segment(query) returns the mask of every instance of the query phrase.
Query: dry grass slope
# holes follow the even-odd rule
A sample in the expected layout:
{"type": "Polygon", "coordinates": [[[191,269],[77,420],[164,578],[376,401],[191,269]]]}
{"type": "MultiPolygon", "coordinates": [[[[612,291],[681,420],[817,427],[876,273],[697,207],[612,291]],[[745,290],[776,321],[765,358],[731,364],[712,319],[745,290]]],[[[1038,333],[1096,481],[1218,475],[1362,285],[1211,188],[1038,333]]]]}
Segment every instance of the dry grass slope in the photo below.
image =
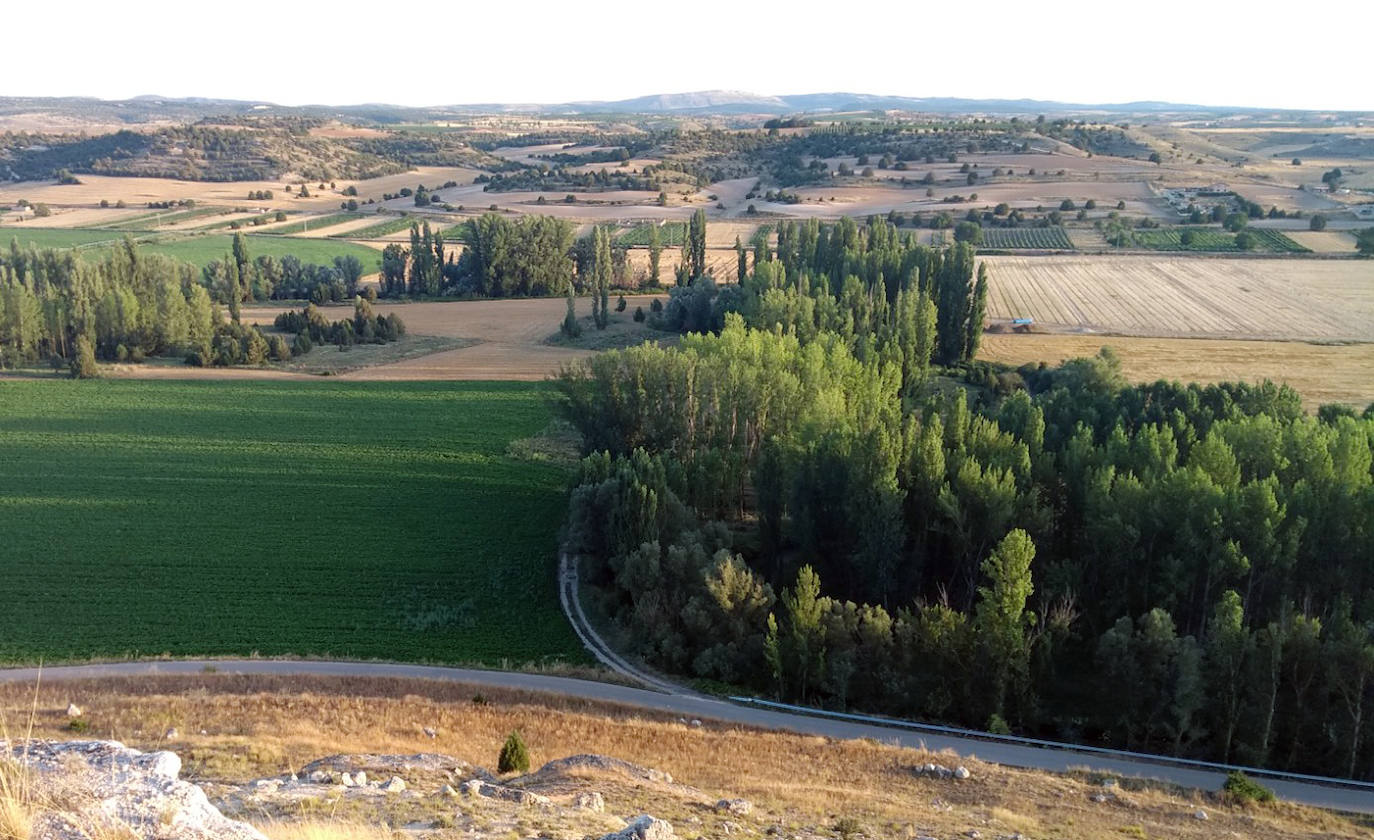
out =
{"type": "MultiPolygon", "coordinates": [[[[36,737],[67,737],[64,707],[73,700],[87,709],[93,737],[114,737],[142,749],[172,748],[185,758],[187,774],[197,782],[243,781],[293,770],[315,758],[334,753],[444,753],[490,768],[507,733],[518,728],[531,748],[534,767],[554,758],[589,752],[606,754],[671,773],[679,786],[628,784],[603,774],[593,780],[606,793],[608,814],[654,813],[673,822],[682,837],[719,836],[727,831],[705,802],[742,795],[756,805],[749,831],[832,836],[838,820],[853,820],[867,837],[962,836],[974,829],[986,837],[1016,833],[1073,840],[1122,836],[1190,838],[1236,837],[1257,838],[1374,837],[1367,828],[1341,816],[1295,806],[1243,807],[1206,793],[1176,790],[1124,780],[1102,803],[1092,798],[1104,791],[1093,774],[1051,775],[965,761],[973,775],[966,783],[920,777],[912,769],[929,760],[952,765],[957,760],[869,741],[840,741],[712,724],[695,729],[654,713],[536,693],[502,692],[427,681],[206,676],[48,684],[39,691],[36,737]],[[169,726],[184,734],[171,744],[162,737],[169,726]],[[1209,813],[1207,822],[1193,816],[1200,807],[1209,813]],[[438,731],[432,740],[421,731],[426,725],[438,731]]],[[[276,839],[368,836],[368,815],[337,814],[342,821],[318,820],[290,828],[265,826],[276,839]]],[[[27,714],[32,687],[0,686],[0,713],[12,719],[27,714]]],[[[543,829],[531,822],[524,837],[543,829]]]]}

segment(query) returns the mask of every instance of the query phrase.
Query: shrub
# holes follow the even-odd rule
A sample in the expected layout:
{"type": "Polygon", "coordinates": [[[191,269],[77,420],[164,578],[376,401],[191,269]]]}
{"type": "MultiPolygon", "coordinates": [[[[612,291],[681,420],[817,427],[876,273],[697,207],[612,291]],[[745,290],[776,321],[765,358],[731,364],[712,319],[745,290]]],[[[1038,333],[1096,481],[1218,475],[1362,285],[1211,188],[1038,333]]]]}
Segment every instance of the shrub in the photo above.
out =
{"type": "Polygon", "coordinates": [[[498,758],[498,772],[503,774],[514,772],[524,773],[529,771],[530,761],[528,751],[518,732],[513,731],[508,737],[503,745],[498,758]]]}
{"type": "Polygon", "coordinates": [[[619,312],[623,312],[627,307],[627,302],[624,296],[620,295],[617,300],[616,311],[619,312]]]}
{"type": "Polygon", "coordinates": [[[643,323],[646,317],[643,307],[637,306],[633,316],[633,321],[643,323]]]}
{"type": "Polygon", "coordinates": [[[1327,217],[1324,215],[1319,213],[1313,215],[1309,221],[1309,229],[1313,231],[1323,231],[1327,226],[1327,217]]]}
{"type": "Polygon", "coordinates": [[[987,730],[990,734],[999,735],[1011,735],[1011,730],[1007,722],[1001,715],[994,713],[990,717],[987,723],[987,730]]]}
{"type": "Polygon", "coordinates": [[[663,305],[661,299],[655,297],[651,302],[651,311],[655,313],[661,313],[663,309],[663,305]]]}
{"type": "Polygon", "coordinates": [[[1243,802],[1272,802],[1275,798],[1273,792],[1247,776],[1244,772],[1237,770],[1229,773],[1223,786],[1223,791],[1238,801],[1243,802]]]}

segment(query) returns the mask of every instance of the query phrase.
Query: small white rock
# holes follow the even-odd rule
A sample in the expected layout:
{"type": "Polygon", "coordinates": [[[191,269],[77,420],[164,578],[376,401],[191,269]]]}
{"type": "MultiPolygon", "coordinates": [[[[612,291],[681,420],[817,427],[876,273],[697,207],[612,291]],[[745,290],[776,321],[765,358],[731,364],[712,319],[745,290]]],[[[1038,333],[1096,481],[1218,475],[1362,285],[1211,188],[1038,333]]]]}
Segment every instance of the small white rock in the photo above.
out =
{"type": "Polygon", "coordinates": [[[81,717],[83,713],[81,708],[77,706],[73,703],[69,703],[66,712],[67,717],[75,719],[81,717]]]}
{"type": "Polygon", "coordinates": [[[480,796],[481,790],[484,784],[480,779],[474,779],[463,783],[461,786],[464,794],[474,798],[480,796]]]}
{"type": "Polygon", "coordinates": [[[590,792],[583,792],[576,795],[573,800],[573,807],[577,809],[597,813],[603,813],[605,809],[604,796],[598,792],[592,791],[590,792]]]}
{"type": "Polygon", "coordinates": [[[317,784],[328,784],[331,778],[328,772],[321,770],[315,770],[310,773],[307,778],[310,783],[317,784]]]}
{"type": "Polygon", "coordinates": [[[422,732],[429,738],[434,740],[437,736],[437,730],[431,727],[423,727],[422,732]]]}
{"type": "Polygon", "coordinates": [[[388,793],[400,793],[406,791],[406,783],[399,777],[393,776],[382,786],[382,790],[388,793]]]}
{"type": "Polygon", "coordinates": [[[446,784],[440,791],[440,795],[449,798],[454,798],[458,796],[458,792],[450,785],[446,784]]]}
{"type": "Polygon", "coordinates": [[[353,775],[347,771],[340,774],[340,783],[345,787],[353,787],[358,784],[353,775]]]}
{"type": "Polygon", "coordinates": [[[696,728],[700,728],[703,724],[701,720],[697,719],[693,719],[690,723],[691,727],[696,728]]]}
{"type": "Polygon", "coordinates": [[[1209,817],[1206,811],[1199,808],[1194,814],[1194,818],[1198,820],[1205,821],[1209,819],[1209,817]]]}
{"type": "Polygon", "coordinates": [[[179,736],[178,730],[174,727],[169,727],[164,734],[164,739],[168,741],[176,740],[179,736]]]}
{"type": "Polygon", "coordinates": [[[367,774],[361,770],[354,775],[354,780],[359,787],[367,785],[367,774]]]}
{"type": "Polygon", "coordinates": [[[961,780],[969,779],[970,773],[966,767],[962,766],[958,766],[954,771],[954,777],[961,780]]]}

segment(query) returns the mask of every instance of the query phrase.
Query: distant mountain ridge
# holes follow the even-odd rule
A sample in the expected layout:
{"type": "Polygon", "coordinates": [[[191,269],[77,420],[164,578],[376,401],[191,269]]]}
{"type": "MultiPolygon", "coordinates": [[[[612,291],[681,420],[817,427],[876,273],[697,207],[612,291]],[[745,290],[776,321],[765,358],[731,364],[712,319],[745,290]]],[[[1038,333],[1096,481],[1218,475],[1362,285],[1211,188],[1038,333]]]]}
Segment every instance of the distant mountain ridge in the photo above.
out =
{"type": "Polygon", "coordinates": [[[838,92],[778,96],[728,90],[701,91],[657,94],[612,101],[589,100],[560,103],[475,103],[420,107],[373,103],[285,106],[261,100],[236,100],[198,97],[180,98],[144,95],[125,100],[104,100],[87,97],[0,97],[0,117],[37,113],[48,113],[118,123],[183,122],[217,116],[254,115],[302,116],[371,121],[384,124],[419,121],[471,114],[563,114],[568,115],[623,114],[703,116],[765,115],[770,116],[875,111],[896,111],[938,114],[1061,115],[1084,114],[1121,115],[1171,113],[1191,114],[1308,113],[1283,109],[1210,106],[1152,101],[1090,104],[1028,99],[978,99],[954,97],[915,97],[838,92]]]}

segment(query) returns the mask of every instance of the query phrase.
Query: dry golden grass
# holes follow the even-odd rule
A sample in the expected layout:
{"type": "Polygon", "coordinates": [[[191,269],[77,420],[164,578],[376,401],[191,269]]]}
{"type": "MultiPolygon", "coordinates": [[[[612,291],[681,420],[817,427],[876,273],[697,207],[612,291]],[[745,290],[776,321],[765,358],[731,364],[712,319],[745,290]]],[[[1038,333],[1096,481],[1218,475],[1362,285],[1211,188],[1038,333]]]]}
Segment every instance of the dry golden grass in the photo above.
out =
{"type": "MultiPolygon", "coordinates": [[[[712,724],[692,729],[669,716],[563,697],[416,680],[249,677],[209,674],[188,677],[162,677],[48,684],[38,694],[35,736],[69,738],[62,709],[73,700],[87,709],[94,737],[112,737],[143,749],[170,748],[181,754],[191,780],[238,782],[297,769],[310,760],[333,753],[445,753],[490,768],[507,733],[519,729],[531,750],[534,765],[577,753],[602,753],[663,770],[701,793],[675,792],[664,787],[616,785],[609,777],[594,780],[614,814],[648,811],[687,829],[694,816],[705,835],[714,816],[705,804],[719,797],[744,796],[755,803],[754,824],[827,834],[839,819],[855,819],[870,837],[951,836],[975,829],[987,836],[1017,832],[1073,840],[1114,836],[1134,825],[1151,837],[1195,838],[1236,836],[1262,838],[1371,837],[1371,831],[1341,816],[1296,806],[1236,807],[1210,795],[1123,780],[1114,800],[1098,803],[1089,798],[1103,789],[1087,777],[1029,772],[866,741],[844,741],[712,724]],[[928,760],[970,766],[973,778],[963,783],[920,778],[911,769],[928,760]],[[172,744],[162,738],[169,726],[183,734],[172,744]],[[1209,811],[1206,823],[1192,817],[1199,807],[1209,811]],[[435,740],[422,734],[424,725],[439,730],[435,740]]],[[[365,820],[302,828],[343,834],[271,834],[278,840],[368,836],[365,820]]],[[[0,685],[0,707],[11,715],[31,702],[32,687],[0,685]]]]}
{"type": "Polygon", "coordinates": [[[297,821],[276,820],[260,822],[255,826],[272,840],[373,840],[392,837],[392,831],[389,827],[345,820],[306,819],[297,821]]]}
{"type": "Polygon", "coordinates": [[[1322,345],[1298,342],[1119,337],[1040,334],[985,334],[978,357],[1015,366],[1043,361],[1052,365],[1069,358],[1094,355],[1102,346],[1111,346],[1121,359],[1124,374],[1131,382],[1142,383],[1161,379],[1208,384],[1225,381],[1256,382],[1265,378],[1294,387],[1302,396],[1306,407],[1313,411],[1322,403],[1343,402],[1362,408],[1374,400],[1374,344],[1322,345]]]}

